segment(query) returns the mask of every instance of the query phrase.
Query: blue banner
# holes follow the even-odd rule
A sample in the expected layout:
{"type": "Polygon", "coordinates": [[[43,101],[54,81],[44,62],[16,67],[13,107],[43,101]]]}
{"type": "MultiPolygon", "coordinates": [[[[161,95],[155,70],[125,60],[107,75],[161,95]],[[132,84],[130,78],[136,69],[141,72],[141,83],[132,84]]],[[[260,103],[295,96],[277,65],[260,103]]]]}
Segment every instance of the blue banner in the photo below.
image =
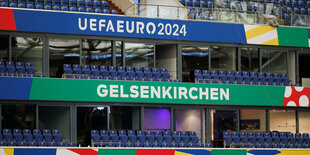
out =
{"type": "Polygon", "coordinates": [[[76,34],[85,35],[110,36],[122,37],[139,38],[161,39],[178,40],[200,41],[209,42],[242,43],[246,43],[246,39],[243,24],[236,24],[218,23],[194,21],[172,20],[145,18],[143,18],[99,14],[73,13],[41,11],[13,9],[14,17],[17,31],[39,32],[48,33],[76,34]]]}

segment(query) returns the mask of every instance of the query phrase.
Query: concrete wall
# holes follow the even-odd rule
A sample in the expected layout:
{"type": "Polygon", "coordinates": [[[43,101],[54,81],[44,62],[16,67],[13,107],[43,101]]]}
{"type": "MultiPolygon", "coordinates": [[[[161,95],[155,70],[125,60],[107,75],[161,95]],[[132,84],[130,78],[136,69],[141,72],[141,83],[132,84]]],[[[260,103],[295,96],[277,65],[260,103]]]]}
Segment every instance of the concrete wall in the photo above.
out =
{"type": "Polygon", "coordinates": [[[179,131],[195,131],[199,139],[200,139],[201,135],[201,115],[200,110],[183,110],[180,109],[176,110],[176,121],[175,119],[176,125],[176,130],[179,131]]]}
{"type": "Polygon", "coordinates": [[[276,111],[270,111],[270,131],[288,132],[296,133],[296,118],[295,111],[291,110],[287,110],[283,111],[282,110],[278,110],[276,111]]]}

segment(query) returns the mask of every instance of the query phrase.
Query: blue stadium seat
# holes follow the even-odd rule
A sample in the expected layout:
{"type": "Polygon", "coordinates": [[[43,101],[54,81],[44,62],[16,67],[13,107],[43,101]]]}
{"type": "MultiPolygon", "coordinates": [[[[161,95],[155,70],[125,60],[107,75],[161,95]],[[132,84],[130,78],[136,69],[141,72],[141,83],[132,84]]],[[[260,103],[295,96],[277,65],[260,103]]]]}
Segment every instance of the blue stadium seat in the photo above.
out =
{"type": "Polygon", "coordinates": [[[232,138],[229,132],[223,132],[224,146],[225,147],[230,147],[230,146],[232,143],[232,138]]]}
{"type": "Polygon", "coordinates": [[[143,69],[139,67],[135,67],[135,71],[137,79],[138,78],[142,78],[140,79],[144,78],[144,74],[142,70],[143,69]]]}
{"type": "Polygon", "coordinates": [[[62,4],[61,9],[63,11],[69,11],[69,8],[68,4],[62,4]]]}
{"type": "Polygon", "coordinates": [[[128,137],[126,133],[127,132],[123,130],[119,130],[118,133],[119,138],[121,142],[125,143],[128,142],[128,137]]]}
{"type": "Polygon", "coordinates": [[[110,10],[108,9],[103,9],[103,13],[106,14],[110,14],[110,10]]]}
{"type": "Polygon", "coordinates": [[[43,141],[43,137],[41,133],[41,130],[39,129],[33,129],[33,136],[36,142],[42,142],[43,141]]]}
{"type": "Polygon", "coordinates": [[[302,136],[302,138],[305,144],[309,144],[310,143],[309,134],[310,133],[303,133],[302,136]]]}
{"type": "Polygon", "coordinates": [[[25,7],[32,9],[34,9],[35,4],[34,0],[28,0],[27,6],[25,7]]]}
{"type": "Polygon", "coordinates": [[[265,132],[264,135],[265,140],[266,144],[272,145],[272,140],[271,133],[269,132],[265,132]]]}
{"type": "Polygon", "coordinates": [[[35,8],[38,9],[43,9],[44,8],[44,4],[42,0],[36,0],[36,3],[35,8]]]}
{"type": "Polygon", "coordinates": [[[109,76],[109,72],[107,66],[100,66],[100,71],[102,75],[103,78],[105,78],[109,76]]]}
{"type": "Polygon", "coordinates": [[[196,70],[198,69],[194,70],[194,74],[195,78],[197,81],[201,79],[203,79],[203,74],[202,76],[201,70],[196,70]]]}
{"type": "Polygon", "coordinates": [[[3,136],[5,140],[5,141],[9,142],[13,141],[13,136],[10,129],[3,129],[3,136]]]}
{"type": "Polygon", "coordinates": [[[203,70],[202,73],[202,78],[206,80],[211,79],[211,74],[209,70],[203,70]]]}
{"type": "Polygon", "coordinates": [[[167,69],[165,68],[161,68],[160,71],[161,75],[163,79],[170,79],[170,76],[167,69]]]}
{"type": "Polygon", "coordinates": [[[61,8],[60,3],[54,3],[53,6],[53,10],[61,10],[61,8]]]}
{"type": "Polygon", "coordinates": [[[95,13],[102,13],[102,10],[100,6],[95,6],[95,13]]]}
{"type": "Polygon", "coordinates": [[[46,148],[47,144],[48,143],[41,141],[43,142],[38,142],[38,146],[45,146],[46,148]]]}
{"type": "Polygon", "coordinates": [[[109,73],[110,77],[117,77],[118,75],[118,71],[117,73],[116,67],[112,66],[109,66],[108,69],[109,69],[109,73]]]}
{"type": "Polygon", "coordinates": [[[152,68],[151,70],[153,74],[154,78],[159,79],[161,79],[161,75],[160,70],[159,68],[152,68]]]}
{"type": "Polygon", "coordinates": [[[134,144],[134,147],[144,147],[144,143],[137,142],[132,144],[134,144]]]}
{"type": "Polygon", "coordinates": [[[198,143],[198,138],[196,134],[197,133],[193,131],[189,131],[190,142],[193,143],[198,143]]]}
{"type": "Polygon", "coordinates": [[[50,130],[48,129],[43,129],[43,136],[46,143],[51,142],[53,141],[53,137],[50,130]]]}
{"type": "Polygon", "coordinates": [[[286,144],[287,145],[288,144],[288,140],[289,140],[287,136],[287,133],[283,132],[281,132],[279,136],[280,138],[280,140],[282,144],[286,144]]]}
{"type": "Polygon", "coordinates": [[[85,12],[86,10],[85,9],[85,5],[83,4],[84,5],[80,4],[77,9],[78,12],[85,12]]]}
{"type": "Polygon", "coordinates": [[[297,145],[298,144],[303,144],[304,142],[302,138],[302,137],[301,133],[295,133],[295,137],[297,145]]]}
{"type": "Polygon", "coordinates": [[[188,134],[188,132],[184,131],[182,131],[181,134],[181,138],[182,142],[187,144],[188,143],[189,143],[190,138],[188,134]]]}
{"type": "Polygon", "coordinates": [[[33,135],[31,134],[31,130],[29,129],[23,129],[23,135],[25,139],[26,142],[32,142],[33,140],[33,135]]]}
{"type": "Polygon", "coordinates": [[[89,65],[83,65],[81,66],[82,72],[82,73],[87,75],[91,76],[91,72],[92,73],[90,69],[89,65]]]}
{"type": "Polygon", "coordinates": [[[2,7],[9,7],[9,0],[2,0],[1,4],[0,5],[2,7]]]}
{"type": "Polygon", "coordinates": [[[240,135],[241,143],[246,144],[250,143],[249,142],[249,138],[248,138],[246,133],[244,132],[240,132],[240,135]]]}
{"type": "Polygon", "coordinates": [[[145,132],[146,138],[148,143],[154,143],[155,141],[155,137],[153,132],[151,131],[147,131],[145,132]]]}
{"type": "Polygon", "coordinates": [[[18,1],[16,0],[11,0],[9,6],[10,7],[18,7],[18,1]]]}
{"type": "Polygon", "coordinates": [[[169,131],[163,131],[163,135],[165,143],[169,143],[170,145],[172,143],[172,139],[171,132],[169,131]]]}
{"type": "Polygon", "coordinates": [[[258,77],[260,81],[261,82],[266,83],[266,78],[265,73],[261,72],[258,73],[258,77]]]}
{"type": "Polygon", "coordinates": [[[145,143],[146,142],[146,138],[145,133],[144,131],[137,131],[137,138],[140,143],[145,143]]]}
{"type": "Polygon", "coordinates": [[[111,14],[119,15],[117,14],[119,14],[117,10],[111,10],[111,14]]]}
{"type": "Polygon", "coordinates": [[[109,136],[108,131],[104,130],[100,130],[100,136],[102,140],[102,142],[109,142],[110,141],[110,137],[109,136]]]}
{"type": "Polygon", "coordinates": [[[196,148],[197,146],[197,144],[195,143],[189,143],[188,146],[190,148],[196,148]]]}
{"type": "MultiPolygon", "coordinates": [[[[134,143],[136,143],[137,139],[137,136],[136,136],[134,131],[130,130],[126,132],[128,133],[127,134],[129,141],[129,142],[134,143]]],[[[143,144],[145,142],[144,140],[143,144]]]]}
{"type": "Polygon", "coordinates": [[[294,144],[295,146],[296,142],[295,135],[292,133],[288,133],[289,144],[294,144]]]}
{"type": "Polygon", "coordinates": [[[70,11],[75,11],[73,12],[77,11],[77,5],[75,4],[70,4],[69,7],[70,5],[69,10],[70,11]]]}
{"type": "Polygon", "coordinates": [[[234,144],[240,144],[241,142],[241,140],[238,132],[232,132],[231,134],[232,140],[234,144]]]}
{"type": "Polygon", "coordinates": [[[238,81],[243,81],[243,77],[241,72],[237,71],[235,73],[235,79],[238,81]]]}
{"type": "Polygon", "coordinates": [[[9,146],[16,146],[17,145],[15,141],[8,141],[7,144],[9,146]]]}
{"type": "MultiPolygon", "coordinates": [[[[198,143],[197,146],[197,148],[204,148],[204,144],[198,143]]],[[[212,144],[211,143],[211,145],[212,145],[212,144]]]]}
{"type": "Polygon", "coordinates": [[[8,73],[16,73],[16,71],[15,67],[14,62],[6,62],[6,68],[8,73]]]}
{"type": "Polygon", "coordinates": [[[279,133],[277,132],[272,132],[271,137],[272,135],[272,141],[275,145],[276,144],[280,145],[280,140],[279,133]]]}
{"type": "Polygon", "coordinates": [[[150,68],[143,68],[143,72],[145,76],[145,78],[151,78],[149,79],[153,78],[153,73],[152,73],[150,68]]]}
{"type": "Polygon", "coordinates": [[[184,148],[188,147],[188,144],[186,143],[180,143],[180,145],[178,145],[182,148],[184,148]]]}
{"type": "Polygon", "coordinates": [[[100,76],[100,72],[98,66],[96,65],[92,65],[90,66],[91,74],[95,76],[100,76]]]}
{"type": "Polygon", "coordinates": [[[0,62],[0,73],[3,74],[1,73],[6,73],[7,70],[6,69],[4,62],[0,62]]]}
{"type": "Polygon", "coordinates": [[[13,129],[13,135],[16,142],[20,142],[24,140],[24,137],[23,137],[21,129],[13,129]]]}
{"type": "Polygon", "coordinates": [[[119,137],[117,133],[118,132],[114,130],[110,130],[109,133],[109,137],[110,135],[111,142],[119,142],[119,137]]]}
{"type": "Polygon", "coordinates": [[[122,78],[126,78],[127,76],[127,74],[124,67],[117,67],[118,77],[122,78]]]}
{"type": "Polygon", "coordinates": [[[265,140],[262,133],[258,132],[256,133],[257,143],[260,144],[264,144],[265,142],[265,140]]]}
{"type": "Polygon", "coordinates": [[[21,73],[24,74],[26,72],[25,67],[23,62],[16,62],[16,67],[17,73],[21,73]]]}
{"type": "Polygon", "coordinates": [[[93,7],[93,5],[89,4],[88,6],[87,4],[86,11],[87,12],[91,13],[94,12],[93,7]]]}
{"type": "Polygon", "coordinates": [[[82,74],[81,66],[77,64],[73,64],[72,68],[73,67],[73,69],[72,69],[74,74],[82,74]]]}
{"type": "Polygon", "coordinates": [[[162,147],[162,143],[153,143],[153,147],[162,147]]]}
{"type": "Polygon", "coordinates": [[[181,133],[178,131],[172,131],[172,136],[174,144],[175,143],[181,143],[181,133]]]}
{"type": "Polygon", "coordinates": [[[53,3],[49,2],[45,4],[44,7],[45,10],[52,10],[52,4],[53,3]]]}
{"type": "Polygon", "coordinates": [[[171,147],[176,148],[180,147],[180,143],[173,143],[172,142],[171,147]]]}
{"type": "Polygon", "coordinates": [[[62,142],[63,138],[60,132],[61,131],[57,129],[53,129],[55,130],[52,130],[52,134],[55,142],[62,142]]]}
{"type": "Polygon", "coordinates": [[[156,142],[159,143],[163,143],[164,137],[163,139],[162,132],[160,131],[155,131],[154,135],[155,137],[156,142]]]}
{"type": "Polygon", "coordinates": [[[287,144],[282,144],[281,143],[280,148],[288,148],[287,144]]]}

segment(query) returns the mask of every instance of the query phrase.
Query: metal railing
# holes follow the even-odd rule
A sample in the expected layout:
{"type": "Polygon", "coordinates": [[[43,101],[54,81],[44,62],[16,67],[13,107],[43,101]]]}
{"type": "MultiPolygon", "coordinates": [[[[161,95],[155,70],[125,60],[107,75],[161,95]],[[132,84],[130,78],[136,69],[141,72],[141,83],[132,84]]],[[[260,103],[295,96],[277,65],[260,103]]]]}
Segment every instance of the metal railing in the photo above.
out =
{"type": "MultiPolygon", "coordinates": [[[[254,24],[258,24],[260,21],[260,17],[263,13],[268,14],[272,14],[276,16],[280,25],[292,26],[305,27],[310,27],[309,15],[301,15],[297,14],[290,9],[283,5],[279,3],[267,3],[265,2],[261,9],[257,8],[256,10],[250,11],[238,10],[233,4],[229,7],[217,1],[214,1],[212,8],[196,7],[170,6],[165,5],[143,4],[135,3],[131,5],[124,11],[126,16],[133,16],[154,18],[175,19],[181,19],[200,20],[207,21],[226,22],[231,23],[254,24]],[[283,9],[288,10],[286,14],[283,14],[283,9]],[[271,8],[267,12],[267,5],[271,8]]],[[[253,4],[247,3],[248,6],[253,4]]]]}

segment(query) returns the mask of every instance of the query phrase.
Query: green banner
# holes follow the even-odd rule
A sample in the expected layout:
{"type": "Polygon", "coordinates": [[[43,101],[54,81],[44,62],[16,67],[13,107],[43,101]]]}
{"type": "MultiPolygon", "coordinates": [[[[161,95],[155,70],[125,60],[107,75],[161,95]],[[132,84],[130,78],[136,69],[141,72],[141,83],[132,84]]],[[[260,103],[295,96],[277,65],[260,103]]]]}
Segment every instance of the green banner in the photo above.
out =
{"type": "Polygon", "coordinates": [[[85,101],[108,102],[125,102],[148,103],[168,103],[191,104],[204,104],[227,105],[246,105],[269,106],[282,106],[283,103],[285,87],[277,86],[240,85],[214,84],[185,83],[157,82],[118,81],[96,80],[61,79],[55,79],[35,78],[33,80],[29,99],[34,100],[46,100],[69,101],[85,101]]]}

